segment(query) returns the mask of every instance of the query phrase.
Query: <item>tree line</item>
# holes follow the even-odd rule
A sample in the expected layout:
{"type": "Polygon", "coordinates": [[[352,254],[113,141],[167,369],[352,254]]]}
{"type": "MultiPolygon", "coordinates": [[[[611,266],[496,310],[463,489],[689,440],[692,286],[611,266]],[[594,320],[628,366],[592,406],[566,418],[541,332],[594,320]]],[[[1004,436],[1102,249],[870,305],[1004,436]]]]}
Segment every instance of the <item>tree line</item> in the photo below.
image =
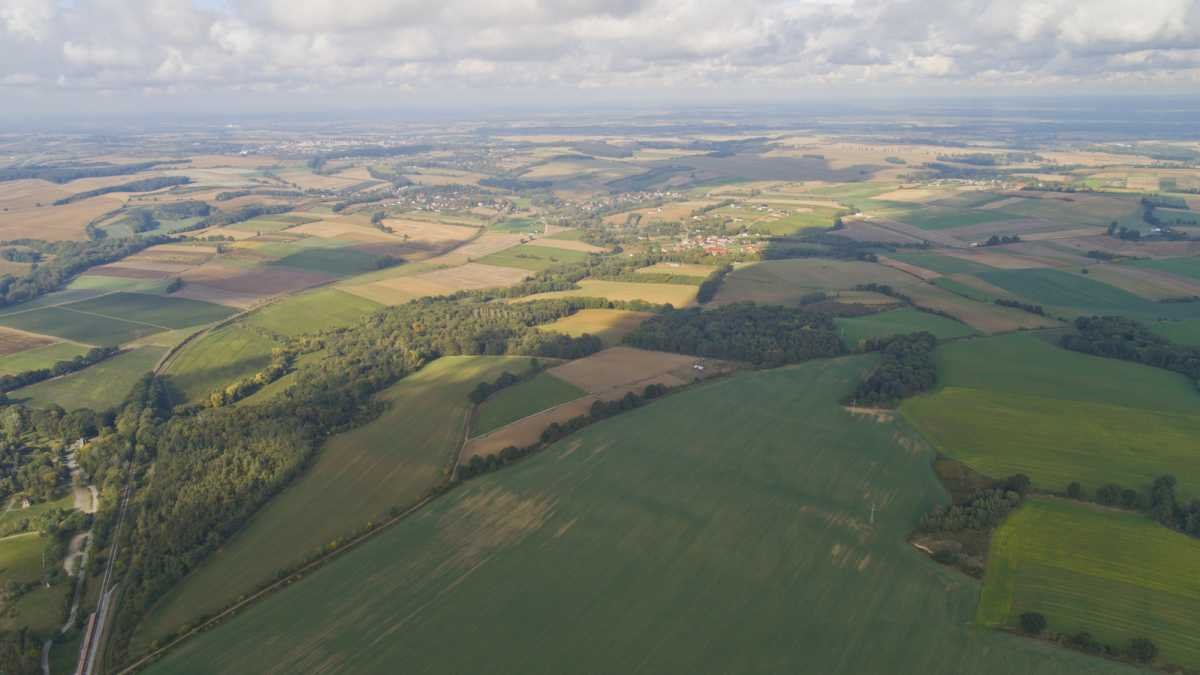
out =
{"type": "Polygon", "coordinates": [[[1017,309],[1041,316],[1045,316],[1045,311],[1043,306],[1010,299],[998,298],[993,301],[995,305],[1017,309]]]}
{"type": "Polygon", "coordinates": [[[724,281],[726,276],[733,271],[732,265],[727,263],[713,272],[700,284],[697,294],[697,302],[704,305],[714,298],[724,281]]]}
{"type": "Polygon", "coordinates": [[[141,192],[149,192],[169,187],[192,183],[191,178],[184,176],[164,176],[147,178],[111,186],[97,188],[74,194],[54,201],[52,205],[59,206],[101,195],[118,192],[136,193],[141,192]]]}
{"type": "Polygon", "coordinates": [[[836,356],[846,352],[830,315],[800,309],[746,302],[732,304],[705,311],[699,308],[669,309],[647,320],[625,338],[624,343],[639,348],[746,362],[767,368],[818,358],[836,356]]]}
{"type": "Polygon", "coordinates": [[[1176,344],[1153,332],[1138,321],[1120,316],[1078,317],[1074,323],[1075,332],[1062,337],[1060,343],[1065,348],[1093,355],[1135,362],[1176,372],[1200,382],[1200,348],[1176,344]]]}
{"type": "Polygon", "coordinates": [[[93,348],[84,354],[75,356],[71,359],[58,361],[50,368],[33,369],[13,374],[6,374],[0,375],[0,394],[5,393],[45,380],[81,370],[111,357],[119,353],[120,349],[114,346],[103,346],[93,348]]]}
{"type": "Polygon", "coordinates": [[[927,331],[909,334],[866,340],[865,351],[881,351],[882,361],[856,388],[845,402],[851,405],[874,406],[893,406],[900,400],[931,389],[937,383],[937,372],[934,352],[937,342],[935,337],[927,331]]]}
{"type": "Polygon", "coordinates": [[[161,160],[121,165],[105,164],[92,164],[72,166],[68,165],[52,165],[40,164],[0,168],[0,182],[28,179],[38,179],[61,184],[84,178],[117,176],[134,174],[161,166],[168,165],[188,164],[191,160],[161,160]]]}

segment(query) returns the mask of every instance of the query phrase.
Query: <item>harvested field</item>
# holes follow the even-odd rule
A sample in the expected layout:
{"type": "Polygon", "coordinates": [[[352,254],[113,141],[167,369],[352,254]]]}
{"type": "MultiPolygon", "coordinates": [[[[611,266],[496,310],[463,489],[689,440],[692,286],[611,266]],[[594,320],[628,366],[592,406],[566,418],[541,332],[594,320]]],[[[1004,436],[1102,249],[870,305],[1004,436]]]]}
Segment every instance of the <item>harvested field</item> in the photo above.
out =
{"type": "Polygon", "coordinates": [[[1016,255],[1002,251],[977,250],[944,250],[945,255],[997,269],[1026,269],[1056,266],[1055,261],[1035,256],[1016,255]]]}
{"type": "Polygon", "coordinates": [[[190,283],[171,295],[177,297],[223,305],[241,309],[249,308],[261,302],[264,296],[254,294],[233,292],[197,283],[190,283]]]}
{"type": "Polygon", "coordinates": [[[618,344],[623,337],[632,332],[653,314],[645,312],[615,309],[583,309],[569,316],[539,327],[543,330],[558,332],[577,337],[586,333],[599,337],[607,347],[618,344]]]}
{"type": "Polygon", "coordinates": [[[405,237],[414,241],[435,243],[460,242],[470,239],[478,234],[478,229],[464,225],[442,223],[422,220],[393,218],[383,220],[384,225],[393,229],[394,236],[405,237]]]}
{"type": "Polygon", "coordinates": [[[590,253],[604,253],[607,249],[581,241],[575,240],[557,239],[549,237],[542,237],[535,240],[538,246],[590,253]]]}
{"type": "Polygon", "coordinates": [[[104,195],[57,206],[44,206],[40,208],[14,209],[4,212],[0,211],[0,239],[6,240],[28,238],[52,241],[69,240],[87,240],[85,226],[92,220],[121,207],[124,203],[123,199],[109,195],[104,195]]]}
{"type": "Polygon", "coordinates": [[[627,221],[630,215],[635,214],[641,215],[643,221],[673,221],[682,220],[690,216],[697,210],[718,203],[714,200],[691,200],[693,201],[673,202],[660,206],[642,208],[610,215],[604,218],[604,222],[610,224],[621,224],[627,221]]]}
{"type": "Polygon", "coordinates": [[[5,356],[28,350],[47,346],[58,342],[54,338],[34,333],[29,333],[10,328],[0,327],[0,356],[5,356]]]}
{"type": "Polygon", "coordinates": [[[705,279],[718,269],[717,266],[694,264],[663,262],[647,267],[637,269],[636,273],[666,274],[695,277],[699,279],[705,279]]]}
{"type": "Polygon", "coordinates": [[[39,206],[48,206],[55,201],[73,194],[61,186],[48,181],[33,179],[25,180],[7,181],[0,184],[0,210],[8,211],[33,209],[39,206]]]}
{"type": "Polygon", "coordinates": [[[104,265],[90,268],[85,276],[113,277],[127,279],[165,279],[174,275],[170,272],[126,266],[104,265]]]}
{"type": "Polygon", "coordinates": [[[521,244],[523,236],[519,234],[510,234],[494,232],[484,232],[483,234],[443,255],[429,260],[428,262],[436,264],[457,265],[475,261],[494,253],[500,252],[521,244]]]}
{"type": "Polygon", "coordinates": [[[575,297],[599,297],[614,301],[633,301],[640,300],[653,304],[670,304],[677,308],[688,306],[694,302],[697,291],[697,286],[677,284],[636,283],[586,279],[579,282],[581,289],[536,294],[513,300],[517,302],[554,298],[575,297]]]}
{"type": "Polygon", "coordinates": [[[447,295],[458,291],[510,286],[521,282],[530,274],[525,270],[475,263],[469,263],[461,266],[431,271],[409,276],[400,276],[360,285],[348,285],[344,290],[383,304],[394,305],[421,297],[447,295]]]}
{"type": "Polygon", "coordinates": [[[908,274],[923,281],[931,281],[942,276],[941,273],[884,256],[878,256],[878,262],[883,265],[908,274]]]}
{"type": "Polygon", "coordinates": [[[613,388],[639,382],[662,375],[671,374],[685,379],[693,373],[692,364],[703,363],[714,366],[717,362],[692,356],[622,347],[613,347],[584,358],[575,360],[550,369],[548,373],[590,393],[601,393],[613,388]]]}

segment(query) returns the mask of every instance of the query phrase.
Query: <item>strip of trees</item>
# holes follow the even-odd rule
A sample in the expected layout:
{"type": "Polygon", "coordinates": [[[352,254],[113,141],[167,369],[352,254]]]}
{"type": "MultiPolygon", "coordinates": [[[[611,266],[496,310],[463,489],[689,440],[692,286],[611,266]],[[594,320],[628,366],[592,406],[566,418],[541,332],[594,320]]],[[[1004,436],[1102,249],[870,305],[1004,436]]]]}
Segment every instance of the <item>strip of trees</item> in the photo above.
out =
{"type": "Polygon", "coordinates": [[[191,160],[164,160],[120,165],[106,164],[91,164],[74,166],[66,165],[31,165],[0,168],[0,182],[27,179],[38,179],[61,184],[84,178],[117,176],[134,174],[161,166],[168,165],[188,164],[191,160]]]}
{"type": "Polygon", "coordinates": [[[1065,348],[1093,355],[1135,362],[1180,373],[1200,382],[1200,348],[1176,344],[1150,330],[1135,320],[1119,316],[1079,317],[1074,323],[1075,332],[1064,336],[1059,343],[1065,348]]]}
{"type": "Polygon", "coordinates": [[[94,347],[82,355],[78,355],[71,359],[56,362],[51,368],[46,368],[29,370],[18,373],[0,375],[0,392],[6,393],[35,383],[81,370],[111,357],[119,353],[120,349],[114,346],[94,347]]]}
{"type": "Polygon", "coordinates": [[[164,176],[147,178],[111,186],[102,187],[74,194],[57,200],[52,203],[56,206],[63,205],[93,197],[116,192],[125,192],[130,193],[149,192],[165,188],[192,183],[191,178],[184,176],[164,176]]]}
{"type": "Polygon", "coordinates": [[[881,351],[882,361],[846,400],[847,404],[862,406],[893,406],[900,400],[931,389],[937,383],[937,370],[933,353],[937,343],[936,338],[928,331],[869,340],[865,344],[865,351],[881,351]]]}

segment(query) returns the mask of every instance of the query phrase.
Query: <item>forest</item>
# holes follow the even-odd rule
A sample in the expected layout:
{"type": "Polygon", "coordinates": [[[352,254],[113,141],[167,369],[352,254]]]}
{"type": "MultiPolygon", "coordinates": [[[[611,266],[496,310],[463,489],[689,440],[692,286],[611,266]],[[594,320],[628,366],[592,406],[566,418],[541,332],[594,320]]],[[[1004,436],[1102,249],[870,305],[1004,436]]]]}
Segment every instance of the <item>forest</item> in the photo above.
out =
{"type": "Polygon", "coordinates": [[[21,276],[6,275],[0,276],[0,306],[6,306],[30,300],[47,293],[61,289],[77,275],[89,268],[119,260],[151,246],[171,241],[170,237],[160,236],[142,237],[132,237],[83,242],[70,241],[46,242],[35,240],[21,240],[7,243],[28,246],[43,254],[52,255],[53,259],[40,264],[21,276]]]}
{"type": "Polygon", "coordinates": [[[881,363],[856,389],[847,400],[849,404],[872,406],[892,406],[902,399],[930,389],[936,384],[937,372],[933,353],[937,343],[936,338],[927,331],[866,341],[865,351],[880,351],[882,355],[881,363]]]}

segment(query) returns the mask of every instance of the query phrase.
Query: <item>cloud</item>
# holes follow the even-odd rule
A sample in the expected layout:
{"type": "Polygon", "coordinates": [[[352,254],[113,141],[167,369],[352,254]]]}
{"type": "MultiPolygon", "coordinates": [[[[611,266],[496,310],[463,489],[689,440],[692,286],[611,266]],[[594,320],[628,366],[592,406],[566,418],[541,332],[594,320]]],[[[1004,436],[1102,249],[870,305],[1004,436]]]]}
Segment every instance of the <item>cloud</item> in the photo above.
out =
{"type": "Polygon", "coordinates": [[[118,91],[289,91],[328,94],[350,88],[411,91],[454,88],[709,89],[718,92],[727,87],[838,87],[877,90],[928,85],[993,89],[1001,82],[1104,88],[1107,83],[1194,86],[1200,72],[1200,0],[911,0],[440,0],[236,0],[198,5],[191,0],[5,0],[0,8],[0,89],[11,87],[118,91]]]}

